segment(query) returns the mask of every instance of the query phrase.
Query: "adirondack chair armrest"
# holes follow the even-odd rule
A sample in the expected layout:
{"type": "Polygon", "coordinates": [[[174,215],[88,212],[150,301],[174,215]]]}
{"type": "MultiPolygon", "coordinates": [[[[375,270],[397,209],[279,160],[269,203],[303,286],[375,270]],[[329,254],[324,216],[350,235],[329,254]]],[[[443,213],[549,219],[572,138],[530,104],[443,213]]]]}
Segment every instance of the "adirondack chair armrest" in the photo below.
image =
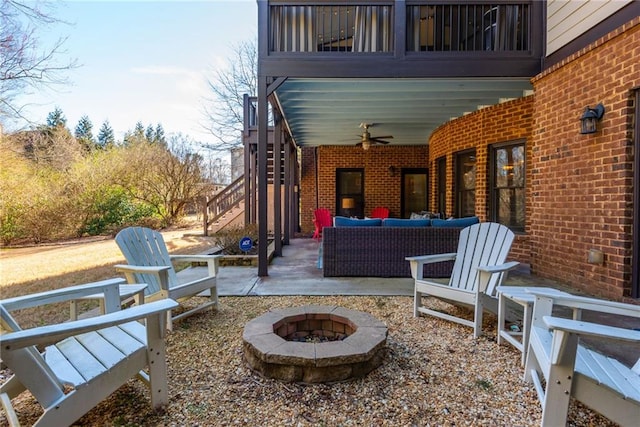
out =
{"type": "Polygon", "coordinates": [[[208,266],[208,270],[209,276],[214,277],[217,275],[219,268],[219,261],[222,255],[204,255],[170,255],[170,259],[175,261],[184,262],[206,262],[208,266]]]}
{"type": "Polygon", "coordinates": [[[443,254],[426,255],[418,256],[405,257],[406,260],[412,262],[418,262],[424,264],[431,263],[448,261],[455,260],[457,253],[447,253],[443,254]]]}
{"type": "Polygon", "coordinates": [[[501,273],[506,272],[518,266],[520,263],[516,261],[510,261],[512,262],[507,262],[503,264],[490,266],[480,266],[476,269],[491,274],[501,273]]]}
{"type": "Polygon", "coordinates": [[[119,264],[115,266],[116,270],[122,272],[140,273],[147,274],[156,274],[162,271],[167,271],[171,269],[171,266],[139,266],[131,265],[119,264]]]}
{"type": "Polygon", "coordinates": [[[534,287],[528,287],[525,291],[539,298],[543,298],[552,300],[554,305],[559,305],[568,307],[573,309],[574,313],[574,320],[580,316],[579,311],[586,310],[621,315],[640,318],[640,306],[630,304],[587,297],[565,293],[559,293],[534,287]]]}
{"type": "Polygon", "coordinates": [[[553,330],[558,330],[578,335],[583,335],[592,337],[625,341],[633,343],[640,343],[640,331],[611,326],[595,323],[556,317],[552,316],[543,316],[543,320],[547,327],[553,330]]]}
{"type": "Polygon", "coordinates": [[[157,315],[167,315],[167,311],[178,307],[178,303],[170,299],[163,299],[157,301],[94,317],[52,325],[43,326],[8,333],[0,335],[0,347],[4,351],[8,351],[35,345],[44,345],[57,342],[65,338],[87,332],[101,329],[157,315]]]}
{"type": "Polygon", "coordinates": [[[168,276],[169,272],[172,268],[172,266],[140,266],[124,264],[119,264],[115,266],[116,271],[124,273],[129,283],[134,283],[136,282],[134,274],[151,274],[157,276],[161,288],[165,291],[169,291],[169,285],[168,276]]]}
{"type": "Polygon", "coordinates": [[[410,262],[410,266],[412,277],[415,279],[422,279],[423,272],[423,268],[425,264],[449,261],[455,260],[457,253],[447,253],[443,254],[439,254],[418,256],[406,257],[404,258],[410,262]]]}
{"type": "MultiPolygon", "coordinates": [[[[478,266],[477,269],[479,273],[480,277],[479,285],[476,289],[476,293],[486,293],[492,276],[496,274],[501,274],[505,273],[519,265],[519,262],[511,261],[499,265],[485,266],[478,266]]],[[[495,287],[493,291],[488,292],[493,295],[495,292],[495,287]]],[[[503,278],[499,278],[499,282],[500,284],[503,278]]]]}
{"type": "Polygon", "coordinates": [[[21,296],[0,300],[0,302],[8,311],[36,307],[49,304],[68,301],[99,293],[105,294],[105,298],[111,298],[119,303],[119,286],[127,282],[121,278],[113,278],[96,282],[80,285],[61,288],[38,293],[21,296]]]}

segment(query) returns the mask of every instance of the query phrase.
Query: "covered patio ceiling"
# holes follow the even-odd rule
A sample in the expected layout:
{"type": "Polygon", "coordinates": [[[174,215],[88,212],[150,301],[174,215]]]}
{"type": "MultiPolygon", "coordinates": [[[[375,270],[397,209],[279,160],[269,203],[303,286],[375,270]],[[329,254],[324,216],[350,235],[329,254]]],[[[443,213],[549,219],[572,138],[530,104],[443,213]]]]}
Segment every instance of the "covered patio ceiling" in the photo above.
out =
{"type": "Polygon", "coordinates": [[[452,119],[474,111],[479,108],[526,95],[532,90],[529,78],[480,78],[476,79],[456,78],[397,78],[393,79],[365,78],[290,78],[276,89],[275,93],[295,142],[298,146],[343,145],[347,146],[358,144],[363,130],[358,126],[362,123],[372,124],[369,130],[371,137],[392,135],[391,145],[427,145],[429,136],[439,126],[452,119]]]}

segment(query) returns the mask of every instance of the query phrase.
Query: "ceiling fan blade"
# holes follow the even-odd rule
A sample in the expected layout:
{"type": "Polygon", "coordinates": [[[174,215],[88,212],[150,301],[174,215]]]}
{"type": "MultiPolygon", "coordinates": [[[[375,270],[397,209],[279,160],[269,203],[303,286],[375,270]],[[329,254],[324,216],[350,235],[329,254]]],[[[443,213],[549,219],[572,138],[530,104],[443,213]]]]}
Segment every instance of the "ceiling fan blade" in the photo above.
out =
{"type": "Polygon", "coordinates": [[[376,143],[385,144],[389,144],[390,142],[391,141],[386,141],[376,138],[370,138],[370,141],[376,143]]]}
{"type": "Polygon", "coordinates": [[[395,138],[391,135],[387,135],[389,136],[381,136],[371,137],[371,139],[391,139],[395,138]]]}

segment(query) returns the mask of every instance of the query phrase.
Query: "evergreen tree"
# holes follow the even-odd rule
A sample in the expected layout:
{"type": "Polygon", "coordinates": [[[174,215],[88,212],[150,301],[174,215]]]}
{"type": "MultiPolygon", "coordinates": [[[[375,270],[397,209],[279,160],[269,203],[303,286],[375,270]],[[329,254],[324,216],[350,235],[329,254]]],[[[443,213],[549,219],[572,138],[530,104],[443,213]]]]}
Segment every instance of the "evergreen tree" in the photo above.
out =
{"type": "Polygon", "coordinates": [[[58,106],[53,111],[48,114],[47,119],[47,127],[51,128],[64,127],[66,126],[67,120],[62,111],[58,106]]]}
{"type": "Polygon", "coordinates": [[[146,140],[145,135],[145,128],[141,122],[137,122],[133,131],[127,131],[124,137],[124,145],[127,146],[144,141],[146,140]]]}
{"type": "Polygon", "coordinates": [[[145,136],[145,129],[143,125],[140,121],[138,121],[135,126],[133,134],[134,137],[139,139],[143,139],[145,136]]]}
{"type": "Polygon", "coordinates": [[[94,149],[96,145],[96,142],[92,132],[93,126],[88,116],[84,115],[80,119],[75,129],[74,135],[80,144],[84,147],[86,151],[90,151],[94,149]]]}
{"type": "Polygon", "coordinates": [[[165,146],[167,145],[167,143],[164,130],[161,124],[158,123],[155,130],[155,140],[156,142],[165,146]]]}
{"type": "Polygon", "coordinates": [[[115,145],[115,139],[113,130],[107,119],[102,125],[99,131],[98,138],[98,146],[103,149],[108,148],[115,145]]]}
{"type": "Polygon", "coordinates": [[[148,125],[146,129],[145,136],[145,137],[149,143],[154,143],[156,142],[155,137],[155,133],[152,125],[148,125]]]}

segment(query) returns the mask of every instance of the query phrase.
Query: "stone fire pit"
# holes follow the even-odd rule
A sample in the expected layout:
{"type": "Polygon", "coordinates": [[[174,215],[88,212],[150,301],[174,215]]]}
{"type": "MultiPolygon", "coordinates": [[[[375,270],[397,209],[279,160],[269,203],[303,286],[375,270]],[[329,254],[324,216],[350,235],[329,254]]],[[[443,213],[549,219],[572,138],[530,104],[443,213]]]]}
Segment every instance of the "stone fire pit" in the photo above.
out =
{"type": "Polygon", "coordinates": [[[271,311],[248,322],[245,326],[243,334],[244,355],[251,368],[267,377],[290,382],[316,383],[342,381],[363,376],[382,364],[383,350],[386,344],[387,326],[367,313],[334,306],[315,305],[271,311]]]}

